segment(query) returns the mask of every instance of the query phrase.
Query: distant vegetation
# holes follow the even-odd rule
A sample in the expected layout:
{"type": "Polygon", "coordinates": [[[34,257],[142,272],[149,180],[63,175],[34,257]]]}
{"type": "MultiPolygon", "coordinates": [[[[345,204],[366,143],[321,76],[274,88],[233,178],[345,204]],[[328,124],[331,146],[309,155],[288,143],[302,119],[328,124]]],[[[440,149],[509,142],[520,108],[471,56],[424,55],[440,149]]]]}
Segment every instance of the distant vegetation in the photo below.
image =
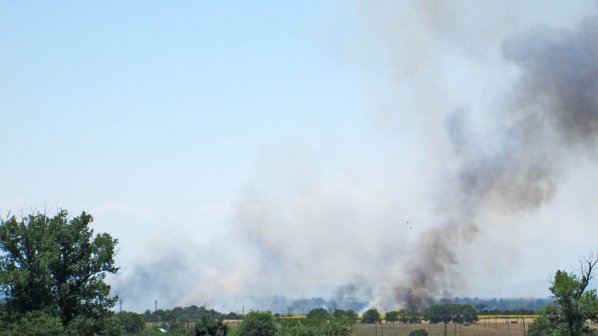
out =
{"type": "MultiPolygon", "coordinates": [[[[117,240],[106,234],[95,234],[90,227],[93,218],[86,213],[70,218],[67,211],[61,210],[53,217],[40,213],[33,213],[18,220],[14,215],[0,221],[0,294],[5,298],[0,304],[0,335],[12,336],[21,335],[76,335],[91,336],[160,335],[166,331],[171,335],[198,336],[348,336],[354,333],[355,323],[360,320],[356,311],[319,307],[312,309],[303,318],[287,317],[265,311],[252,311],[245,315],[234,313],[223,313],[195,305],[144,313],[124,312],[114,313],[112,309],[118,298],[110,296],[110,286],[104,282],[105,275],[119,271],[113,262],[117,240]],[[233,329],[228,324],[231,320],[238,320],[233,329]]],[[[554,303],[539,311],[539,316],[529,327],[527,336],[596,336],[596,332],[590,329],[585,320],[598,321],[598,299],[596,290],[587,288],[598,260],[598,256],[581,262],[580,275],[557,270],[550,290],[554,296],[554,303]]],[[[423,311],[411,310],[387,311],[384,317],[377,309],[367,309],[361,317],[362,326],[384,322],[396,327],[402,324],[409,328],[411,336],[426,336],[428,332],[416,326],[425,320],[431,325],[442,324],[446,335],[447,324],[477,323],[479,315],[523,315],[537,312],[529,308],[495,308],[510,307],[513,301],[466,299],[452,300],[440,300],[423,311]]],[[[523,300],[531,305],[546,306],[546,301],[523,300]]]]}

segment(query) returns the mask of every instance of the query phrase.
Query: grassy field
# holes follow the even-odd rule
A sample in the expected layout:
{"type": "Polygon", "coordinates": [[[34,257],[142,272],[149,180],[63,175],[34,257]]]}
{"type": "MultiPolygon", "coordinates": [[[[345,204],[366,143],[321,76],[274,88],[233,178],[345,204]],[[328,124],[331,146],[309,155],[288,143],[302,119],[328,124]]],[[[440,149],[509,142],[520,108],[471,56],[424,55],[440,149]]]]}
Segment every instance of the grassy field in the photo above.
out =
{"type": "MultiPolygon", "coordinates": [[[[467,325],[453,324],[446,325],[446,336],[518,336],[523,335],[523,321],[520,319],[518,323],[505,323],[509,320],[501,319],[485,319],[484,321],[474,324],[467,325]]],[[[355,330],[355,336],[407,336],[411,330],[424,329],[428,331],[431,336],[441,336],[445,335],[445,326],[442,324],[432,324],[425,323],[421,324],[384,324],[380,325],[366,324],[357,324],[355,330]]],[[[532,322],[532,318],[525,318],[525,328],[532,322]]],[[[515,321],[514,318],[509,321],[515,321]]]]}
{"type": "MultiPolygon", "coordinates": [[[[524,324],[526,329],[533,320],[533,318],[526,317],[525,319],[519,318],[512,318],[508,319],[502,318],[487,318],[475,324],[466,325],[454,324],[448,324],[446,327],[446,336],[524,336],[523,329],[524,324]]],[[[410,331],[418,329],[425,329],[429,332],[430,336],[444,336],[445,326],[442,324],[430,324],[426,323],[418,324],[398,324],[387,323],[374,325],[373,324],[356,323],[354,336],[408,336],[410,331]]],[[[235,329],[238,325],[239,321],[226,321],[228,325],[235,329]]]]}

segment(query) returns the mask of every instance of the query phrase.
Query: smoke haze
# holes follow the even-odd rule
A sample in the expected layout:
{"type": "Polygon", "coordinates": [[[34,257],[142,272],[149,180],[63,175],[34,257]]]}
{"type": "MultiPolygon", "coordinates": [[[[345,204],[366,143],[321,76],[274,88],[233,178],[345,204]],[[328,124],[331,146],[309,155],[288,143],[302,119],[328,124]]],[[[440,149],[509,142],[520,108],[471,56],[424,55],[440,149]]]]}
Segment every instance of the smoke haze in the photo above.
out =
{"type": "MultiPolygon", "coordinates": [[[[590,15],[569,28],[556,28],[543,24],[521,27],[529,22],[513,13],[518,9],[501,3],[414,1],[368,8],[369,2],[361,6],[362,34],[355,43],[357,64],[366,68],[364,78],[373,101],[369,120],[381,144],[360,143],[361,134],[354,134],[349,141],[325,142],[316,137],[265,153],[259,160],[256,178],[242,191],[229,218],[229,229],[213,254],[217,261],[206,266],[196,265],[192,255],[182,261],[175,256],[134,268],[115,281],[115,291],[139,301],[148,292],[169,292],[164,305],[200,303],[235,311],[242,305],[294,314],[318,306],[359,310],[375,305],[382,310],[401,308],[421,309],[435,299],[463,294],[469,286],[466,275],[477,266],[463,261],[472,253],[471,244],[496,223],[491,220],[497,215],[513,219],[533,213],[554,199],[563,183],[583,158],[594,158],[598,131],[598,18],[590,15]],[[481,73],[463,72],[471,78],[453,80],[447,72],[470,65],[481,73]],[[192,275],[184,279],[170,276],[182,268],[192,275]],[[504,68],[506,74],[495,82],[489,74],[504,68]],[[317,146],[327,156],[312,156],[310,149],[317,146]],[[326,299],[299,299],[320,295],[326,299]],[[511,17],[512,26],[504,26],[511,17]]],[[[207,249],[195,253],[207,257],[207,249]]]]}

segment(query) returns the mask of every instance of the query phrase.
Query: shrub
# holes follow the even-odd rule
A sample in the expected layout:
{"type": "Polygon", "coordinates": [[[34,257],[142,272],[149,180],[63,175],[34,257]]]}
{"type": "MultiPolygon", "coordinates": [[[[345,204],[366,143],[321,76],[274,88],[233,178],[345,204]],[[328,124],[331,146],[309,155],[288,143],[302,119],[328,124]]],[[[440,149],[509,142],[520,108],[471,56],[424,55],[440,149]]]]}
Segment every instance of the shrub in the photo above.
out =
{"type": "Polygon", "coordinates": [[[272,314],[269,312],[250,312],[249,314],[245,315],[239,327],[239,336],[275,336],[276,330],[274,320],[272,314]]]}
{"type": "Polygon", "coordinates": [[[412,330],[409,334],[409,336],[428,336],[429,332],[424,329],[418,329],[416,330],[412,330]]]}

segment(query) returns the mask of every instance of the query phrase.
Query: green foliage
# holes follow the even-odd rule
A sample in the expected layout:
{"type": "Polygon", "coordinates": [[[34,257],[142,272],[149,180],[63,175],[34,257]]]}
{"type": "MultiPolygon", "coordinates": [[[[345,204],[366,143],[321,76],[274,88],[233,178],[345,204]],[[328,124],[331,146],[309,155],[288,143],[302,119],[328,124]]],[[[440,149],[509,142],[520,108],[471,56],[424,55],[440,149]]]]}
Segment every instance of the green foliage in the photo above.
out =
{"type": "Polygon", "coordinates": [[[332,317],[336,319],[348,318],[352,318],[351,317],[347,311],[340,309],[335,309],[333,312],[332,317]]]}
{"type": "Polygon", "coordinates": [[[532,323],[529,328],[529,336],[535,336],[564,335],[572,336],[589,335],[595,335],[597,331],[593,331],[586,325],[586,320],[591,319],[595,320],[598,313],[598,299],[596,289],[586,290],[589,282],[592,276],[592,271],[598,261],[598,257],[593,260],[585,260],[585,266],[582,262],[581,276],[563,271],[559,270],[556,273],[550,290],[556,298],[555,306],[546,308],[542,311],[541,316],[532,323]]]}
{"type": "Polygon", "coordinates": [[[8,336],[45,336],[62,335],[66,332],[59,317],[52,316],[42,311],[36,311],[34,312],[29,312],[20,317],[16,323],[8,324],[2,331],[0,328],[0,334],[8,336]]]}
{"type": "Polygon", "coordinates": [[[348,336],[352,335],[355,322],[355,319],[345,318],[341,318],[339,319],[334,319],[326,323],[322,323],[320,328],[322,336],[348,336]]]}
{"type": "Polygon", "coordinates": [[[349,310],[335,309],[332,315],[332,319],[336,319],[338,320],[342,319],[346,319],[353,322],[357,321],[358,315],[355,311],[351,310],[349,310]]]}
{"type": "Polygon", "coordinates": [[[275,336],[276,330],[274,320],[272,314],[269,312],[250,312],[249,314],[245,315],[239,327],[239,336],[275,336]]]}
{"type": "Polygon", "coordinates": [[[399,321],[399,312],[397,311],[390,311],[386,313],[385,318],[386,322],[394,323],[399,321]]]}
{"type": "Polygon", "coordinates": [[[60,210],[53,218],[41,213],[33,213],[19,220],[14,216],[0,220],[0,292],[6,296],[5,324],[14,323],[24,317],[24,322],[39,323],[50,321],[41,316],[58,317],[67,330],[76,328],[82,335],[89,332],[100,333],[105,329],[110,331],[114,323],[110,319],[113,314],[110,309],[117,299],[109,296],[110,286],[103,282],[107,273],[114,273],[118,271],[113,259],[117,240],[106,234],[94,235],[90,225],[93,220],[92,216],[84,212],[78,217],[69,218],[67,210],[60,210]],[[27,313],[44,312],[37,319],[27,313]],[[67,328],[77,318],[77,324],[72,328],[67,328]],[[89,328],[84,330],[83,325],[89,328]]]}
{"type": "Polygon", "coordinates": [[[416,329],[418,330],[413,330],[409,332],[409,336],[428,336],[429,332],[424,329],[416,329]]]}
{"type": "Polygon", "coordinates": [[[447,323],[451,322],[455,323],[470,322],[470,323],[478,321],[476,309],[469,305],[465,305],[449,303],[447,304],[440,304],[429,307],[424,314],[424,318],[431,323],[447,323]]]}
{"type": "Polygon", "coordinates": [[[315,320],[313,319],[322,320],[328,320],[332,319],[332,317],[328,311],[326,309],[322,308],[315,308],[308,312],[307,316],[305,317],[309,320],[315,320]]]}
{"type": "Polygon", "coordinates": [[[347,310],[346,313],[347,318],[353,321],[356,321],[358,319],[358,315],[355,311],[351,310],[347,310]]]}
{"type": "Polygon", "coordinates": [[[200,319],[195,322],[194,333],[195,336],[226,336],[228,333],[228,326],[224,324],[222,319],[217,320],[207,315],[202,315],[200,319]]]}
{"type": "Polygon", "coordinates": [[[380,322],[380,313],[376,310],[378,309],[370,309],[365,312],[364,312],[362,321],[365,323],[376,323],[380,322]]]}
{"type": "Polygon", "coordinates": [[[342,316],[339,315],[337,318],[332,318],[331,320],[319,319],[318,318],[301,320],[289,320],[283,321],[281,326],[277,333],[280,336],[350,336],[352,333],[355,320],[346,315],[342,316]]]}
{"type": "Polygon", "coordinates": [[[419,311],[415,310],[401,310],[399,313],[399,319],[401,323],[420,323],[422,319],[422,315],[419,311]]]}
{"type": "Polygon", "coordinates": [[[320,335],[319,330],[319,325],[316,323],[308,323],[307,321],[297,320],[286,320],[281,323],[281,328],[277,331],[277,335],[282,336],[316,336],[320,335]]]}
{"type": "Polygon", "coordinates": [[[144,315],[132,312],[121,312],[116,315],[116,319],[122,328],[126,333],[133,334],[138,334],[145,329],[145,322],[144,315]]]}
{"type": "Polygon", "coordinates": [[[203,316],[206,315],[214,319],[237,320],[241,319],[240,315],[233,312],[226,314],[224,314],[213,309],[208,309],[203,306],[199,307],[195,305],[187,307],[175,307],[171,310],[165,309],[159,309],[154,312],[147,310],[143,314],[146,322],[163,322],[172,324],[173,320],[177,324],[182,324],[199,319],[203,316]]]}

